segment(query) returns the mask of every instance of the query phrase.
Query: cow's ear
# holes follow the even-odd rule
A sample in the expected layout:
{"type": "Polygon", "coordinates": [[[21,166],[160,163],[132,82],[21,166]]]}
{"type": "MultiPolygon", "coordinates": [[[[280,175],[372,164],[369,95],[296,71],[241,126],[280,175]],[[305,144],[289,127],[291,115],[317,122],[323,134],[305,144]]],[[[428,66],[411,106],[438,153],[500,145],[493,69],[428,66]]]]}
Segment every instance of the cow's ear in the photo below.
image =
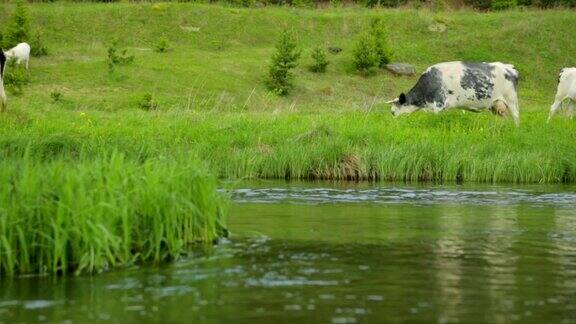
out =
{"type": "Polygon", "coordinates": [[[402,105],[406,103],[406,95],[403,93],[401,93],[399,97],[399,103],[402,105]]]}

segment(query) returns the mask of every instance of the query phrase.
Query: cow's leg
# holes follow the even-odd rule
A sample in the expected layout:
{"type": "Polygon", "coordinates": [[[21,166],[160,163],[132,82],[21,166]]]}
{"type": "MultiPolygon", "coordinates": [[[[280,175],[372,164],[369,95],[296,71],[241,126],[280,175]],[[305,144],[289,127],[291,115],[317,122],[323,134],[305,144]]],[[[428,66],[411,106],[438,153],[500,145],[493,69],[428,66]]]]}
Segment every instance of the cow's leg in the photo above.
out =
{"type": "Polygon", "coordinates": [[[572,119],[573,116],[574,118],[574,99],[568,99],[568,107],[566,107],[566,114],[568,117],[568,118],[572,119]]]}
{"type": "Polygon", "coordinates": [[[557,96],[554,103],[551,105],[549,115],[547,121],[548,122],[549,122],[554,114],[560,109],[565,98],[562,98],[557,96]]]}

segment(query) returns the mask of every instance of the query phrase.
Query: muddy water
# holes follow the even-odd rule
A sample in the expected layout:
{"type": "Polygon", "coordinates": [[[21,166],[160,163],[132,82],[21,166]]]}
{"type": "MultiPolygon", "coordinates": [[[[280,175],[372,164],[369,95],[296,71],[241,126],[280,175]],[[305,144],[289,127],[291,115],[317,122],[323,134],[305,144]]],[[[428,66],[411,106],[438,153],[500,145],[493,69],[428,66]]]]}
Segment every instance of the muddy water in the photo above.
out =
{"type": "Polygon", "coordinates": [[[311,323],[356,323],[390,321],[431,322],[576,322],[576,192],[574,187],[430,186],[420,187],[383,184],[352,184],[260,182],[235,185],[231,193],[233,201],[228,222],[232,236],[214,248],[194,250],[189,257],[161,268],[144,267],[92,276],[60,278],[26,277],[0,281],[0,322],[113,322],[211,323],[222,322],[255,323],[294,322],[311,323]]]}

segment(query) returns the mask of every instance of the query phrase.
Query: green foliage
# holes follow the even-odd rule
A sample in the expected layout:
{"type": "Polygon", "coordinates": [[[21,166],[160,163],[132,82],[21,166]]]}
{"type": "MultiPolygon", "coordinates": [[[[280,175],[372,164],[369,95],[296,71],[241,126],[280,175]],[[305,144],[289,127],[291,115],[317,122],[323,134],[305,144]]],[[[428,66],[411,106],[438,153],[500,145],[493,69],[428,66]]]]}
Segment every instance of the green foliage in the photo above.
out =
{"type": "Polygon", "coordinates": [[[0,180],[7,185],[0,193],[0,276],[10,276],[29,273],[63,274],[73,272],[77,274],[101,272],[109,269],[143,263],[158,263],[178,258],[185,253],[187,244],[198,242],[209,242],[224,234],[223,215],[224,202],[217,192],[215,179],[207,174],[193,160],[181,165],[167,160],[131,161],[121,154],[101,152],[105,155],[94,159],[71,162],[61,158],[43,162],[27,155],[18,159],[1,159],[0,164],[0,180]]]}
{"type": "Polygon", "coordinates": [[[396,7],[400,5],[404,4],[408,1],[406,0],[364,0],[364,4],[369,7],[374,7],[378,6],[383,7],[396,7]]]}
{"type": "Polygon", "coordinates": [[[63,98],[63,94],[60,92],[55,90],[50,93],[50,97],[51,97],[53,103],[57,103],[62,102],[63,98]]]}
{"type": "Polygon", "coordinates": [[[386,64],[391,62],[393,52],[388,40],[388,33],[384,24],[380,18],[375,18],[371,20],[369,27],[361,32],[356,42],[353,54],[354,54],[354,64],[357,70],[364,73],[374,73],[373,69],[376,67],[384,68],[386,64]]]}
{"type": "Polygon", "coordinates": [[[296,7],[303,8],[309,8],[314,7],[315,2],[313,1],[315,0],[292,0],[292,2],[291,4],[296,7]]]}
{"type": "Polygon", "coordinates": [[[279,95],[287,95],[293,87],[292,81],[293,77],[291,70],[297,67],[301,52],[297,49],[297,45],[294,33],[288,30],[284,30],[276,46],[276,50],[272,57],[272,61],[269,70],[268,86],[270,90],[279,95]]]}
{"type": "Polygon", "coordinates": [[[17,65],[15,60],[9,60],[4,73],[4,84],[8,90],[10,92],[14,95],[22,95],[24,86],[30,83],[28,75],[25,69],[22,65],[17,65]]]}
{"type": "Polygon", "coordinates": [[[31,55],[36,57],[45,56],[49,54],[48,48],[45,45],[42,39],[42,37],[40,33],[35,33],[30,43],[31,51],[31,55]]]}
{"type": "Polygon", "coordinates": [[[161,53],[167,52],[169,48],[169,43],[167,38],[165,37],[161,37],[158,41],[155,46],[155,51],[161,53]]]}
{"type": "Polygon", "coordinates": [[[465,0],[465,3],[477,9],[486,10],[490,9],[491,7],[492,0],[465,0]]]}
{"type": "Polygon", "coordinates": [[[363,73],[368,74],[373,73],[376,66],[378,66],[380,60],[378,54],[374,45],[375,43],[372,35],[368,32],[362,32],[359,36],[357,40],[353,51],[354,59],[354,65],[357,70],[363,73]]]}
{"type": "Polygon", "coordinates": [[[432,5],[434,12],[441,12],[445,11],[448,7],[448,5],[447,0],[434,0],[432,4],[432,5]]]}
{"type": "Polygon", "coordinates": [[[250,7],[254,6],[255,2],[255,0],[225,0],[229,3],[236,6],[241,7],[250,7]]]}
{"type": "Polygon", "coordinates": [[[146,111],[155,110],[159,107],[158,103],[154,100],[152,94],[148,93],[147,93],[142,96],[142,97],[138,103],[138,107],[141,109],[146,111]]]}
{"type": "Polygon", "coordinates": [[[11,48],[15,46],[19,43],[28,41],[30,34],[30,27],[29,16],[25,4],[23,0],[16,0],[16,7],[14,12],[10,18],[4,32],[2,46],[5,48],[11,48]]]}
{"type": "Polygon", "coordinates": [[[505,10],[510,9],[516,7],[516,0],[492,0],[491,7],[492,10],[505,10]]]}
{"type": "Polygon", "coordinates": [[[319,73],[324,73],[329,63],[327,59],[327,57],[326,52],[322,46],[317,46],[312,52],[311,56],[313,60],[313,64],[309,67],[312,72],[319,73]]]}
{"type": "Polygon", "coordinates": [[[382,19],[378,18],[374,18],[371,22],[370,27],[370,33],[372,40],[374,43],[374,50],[378,58],[378,65],[381,69],[392,60],[393,52],[389,43],[388,36],[388,32],[384,24],[382,19]]]}
{"type": "Polygon", "coordinates": [[[134,60],[134,55],[127,55],[127,49],[119,49],[117,41],[113,41],[111,45],[108,47],[107,54],[107,62],[108,68],[110,73],[112,73],[117,65],[126,65],[132,63],[134,60]]]}

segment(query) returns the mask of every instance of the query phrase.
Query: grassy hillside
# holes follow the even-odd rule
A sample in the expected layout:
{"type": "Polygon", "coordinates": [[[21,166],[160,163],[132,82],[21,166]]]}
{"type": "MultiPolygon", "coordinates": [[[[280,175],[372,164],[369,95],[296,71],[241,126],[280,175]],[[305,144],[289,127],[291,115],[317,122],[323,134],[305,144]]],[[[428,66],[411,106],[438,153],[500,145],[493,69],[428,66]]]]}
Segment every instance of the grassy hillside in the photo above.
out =
{"type": "MultiPolygon", "coordinates": [[[[575,64],[576,45],[567,30],[576,29],[576,13],[571,11],[520,11],[489,13],[462,11],[434,14],[430,12],[398,9],[380,10],[357,8],[312,10],[287,8],[243,9],[195,4],[162,3],[158,4],[87,4],[55,3],[30,5],[34,29],[41,30],[52,55],[31,60],[30,81],[22,96],[10,96],[9,112],[0,120],[0,152],[5,158],[18,159],[28,149],[40,161],[53,158],[90,159],[115,149],[138,161],[166,156],[181,163],[197,158],[205,160],[216,174],[226,177],[337,178],[405,180],[547,182],[576,181],[576,128],[572,121],[559,118],[548,125],[544,123],[553,97],[560,67],[575,64]],[[396,61],[415,64],[419,71],[434,63],[451,60],[500,61],[515,64],[522,75],[520,87],[521,127],[515,128],[512,122],[484,114],[453,112],[435,116],[424,113],[393,119],[383,102],[409,89],[418,77],[396,77],[384,71],[370,78],[354,73],[351,56],[354,40],[359,30],[374,16],[382,17],[390,29],[396,61]],[[283,98],[270,94],[263,83],[275,41],[283,28],[292,28],[297,34],[303,56],[296,74],[296,87],[290,96],[283,98]],[[310,62],[309,51],[318,44],[343,47],[341,54],[331,55],[327,74],[313,74],[305,68],[310,62]],[[135,62],[108,73],[105,60],[107,47],[115,38],[135,56],[135,62]],[[155,111],[143,111],[137,107],[143,93],[152,93],[160,108],[155,111]],[[158,54],[152,49],[163,36],[169,40],[170,51],[158,54]],[[427,26],[439,20],[448,26],[444,33],[430,32],[427,26]],[[55,90],[65,95],[62,102],[52,103],[50,95],[55,90]]],[[[10,10],[0,12],[0,21],[6,20],[10,10]]]]}
{"type": "MultiPolygon", "coordinates": [[[[376,96],[377,101],[394,97],[411,86],[416,78],[398,78],[384,72],[373,78],[365,78],[354,73],[350,60],[353,42],[359,30],[374,16],[382,17],[390,29],[396,61],[414,63],[420,71],[434,63],[453,60],[501,61],[515,64],[522,74],[521,92],[522,106],[528,110],[546,110],[553,95],[560,66],[575,65],[572,53],[576,52],[576,47],[570,34],[562,31],[576,29],[576,14],[571,11],[543,11],[480,13],[469,11],[434,14],[427,11],[400,10],[338,9],[314,10],[283,8],[243,9],[203,5],[168,3],[158,4],[59,4],[35,4],[30,7],[35,29],[40,30],[53,55],[34,60],[32,74],[32,83],[23,98],[13,98],[12,103],[15,108],[28,108],[34,105],[44,106],[50,89],[60,88],[76,109],[117,110],[134,108],[133,99],[142,92],[154,92],[164,108],[187,108],[229,111],[239,107],[251,111],[284,111],[291,106],[295,111],[356,110],[370,105],[376,96]],[[295,29],[304,52],[293,96],[282,100],[268,95],[263,82],[274,43],[283,28],[295,29]],[[120,69],[113,77],[107,74],[105,62],[107,47],[116,38],[136,56],[135,65],[120,69]],[[331,63],[327,75],[316,75],[308,72],[304,66],[310,63],[309,50],[319,44],[341,46],[344,52],[330,57],[331,63]],[[155,53],[152,49],[162,36],[168,38],[172,50],[164,54],[155,53]],[[436,20],[444,21],[448,28],[444,33],[429,32],[428,26],[436,20]]],[[[7,19],[10,9],[0,13],[0,21],[7,19]]]]}

